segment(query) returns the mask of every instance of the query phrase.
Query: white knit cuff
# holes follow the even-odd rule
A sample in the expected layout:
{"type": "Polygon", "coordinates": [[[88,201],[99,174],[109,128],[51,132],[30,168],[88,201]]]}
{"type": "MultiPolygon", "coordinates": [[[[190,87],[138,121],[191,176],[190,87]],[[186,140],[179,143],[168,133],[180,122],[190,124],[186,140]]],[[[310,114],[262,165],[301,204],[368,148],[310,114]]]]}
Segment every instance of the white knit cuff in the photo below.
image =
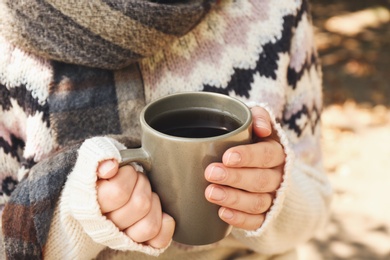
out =
{"type": "Polygon", "coordinates": [[[119,151],[121,149],[125,149],[125,146],[110,138],[106,137],[95,137],[85,141],[80,148],[78,158],[74,169],[70,175],[66,184],[68,189],[68,203],[72,215],[80,224],[85,232],[97,243],[102,244],[116,250],[126,250],[137,251],[156,256],[163,252],[165,249],[156,249],[152,247],[136,243],[117,228],[112,222],[102,215],[97,199],[97,194],[96,185],[97,177],[96,173],[99,162],[110,159],[115,159],[121,162],[121,157],[119,151]]]}
{"type": "Polygon", "coordinates": [[[252,237],[256,236],[260,236],[264,231],[273,221],[279,214],[283,206],[284,201],[286,196],[286,192],[288,188],[289,184],[289,180],[294,159],[294,153],[290,145],[287,137],[285,132],[282,128],[280,124],[276,122],[276,118],[271,108],[266,103],[248,102],[247,106],[251,108],[256,106],[264,108],[268,112],[270,116],[274,132],[275,130],[277,134],[284,149],[285,155],[286,155],[282,182],[280,186],[276,192],[276,195],[272,205],[269,211],[267,212],[266,217],[261,227],[256,230],[252,231],[246,231],[246,235],[252,237]]]}

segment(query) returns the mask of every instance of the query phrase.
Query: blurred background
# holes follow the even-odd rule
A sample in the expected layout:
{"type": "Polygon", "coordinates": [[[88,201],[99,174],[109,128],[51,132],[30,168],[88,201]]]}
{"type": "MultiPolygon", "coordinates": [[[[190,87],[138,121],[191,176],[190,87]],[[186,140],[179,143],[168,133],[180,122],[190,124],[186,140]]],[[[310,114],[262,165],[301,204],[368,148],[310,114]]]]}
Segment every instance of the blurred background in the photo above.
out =
{"type": "Polygon", "coordinates": [[[300,249],[300,258],[305,260],[334,259],[390,259],[390,0],[311,0],[311,10],[315,27],[316,41],[323,68],[324,86],[323,136],[322,140],[325,168],[333,185],[335,194],[332,205],[331,221],[328,226],[311,241],[300,249]]]}

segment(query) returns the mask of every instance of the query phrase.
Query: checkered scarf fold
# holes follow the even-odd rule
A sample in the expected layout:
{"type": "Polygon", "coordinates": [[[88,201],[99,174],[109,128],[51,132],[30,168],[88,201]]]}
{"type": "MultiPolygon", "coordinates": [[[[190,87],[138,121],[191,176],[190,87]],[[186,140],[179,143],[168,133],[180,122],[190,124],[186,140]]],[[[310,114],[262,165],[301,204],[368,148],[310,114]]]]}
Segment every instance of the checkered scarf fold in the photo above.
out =
{"type": "Polygon", "coordinates": [[[140,71],[137,64],[131,65],[124,69],[113,71],[57,62],[51,62],[53,77],[48,99],[49,106],[36,106],[34,98],[26,99],[28,92],[23,85],[16,88],[21,90],[6,95],[23,103],[27,113],[41,113],[47,115],[42,117],[42,124],[49,126],[55,135],[58,151],[39,162],[34,162],[25,179],[17,185],[4,209],[2,219],[6,259],[42,259],[56,205],[68,175],[72,171],[78,155],[78,149],[84,140],[91,137],[108,135],[129,147],[139,147],[140,140],[139,114],[144,105],[144,94],[140,71]]]}
{"type": "Polygon", "coordinates": [[[74,1],[52,0],[0,0],[0,28],[3,36],[13,44],[24,50],[49,59],[75,64],[108,69],[117,69],[125,67],[135,61],[152,54],[157,50],[170,43],[176,38],[185,34],[195,26],[204,16],[216,0],[157,1],[145,0],[80,0],[74,1]]]}

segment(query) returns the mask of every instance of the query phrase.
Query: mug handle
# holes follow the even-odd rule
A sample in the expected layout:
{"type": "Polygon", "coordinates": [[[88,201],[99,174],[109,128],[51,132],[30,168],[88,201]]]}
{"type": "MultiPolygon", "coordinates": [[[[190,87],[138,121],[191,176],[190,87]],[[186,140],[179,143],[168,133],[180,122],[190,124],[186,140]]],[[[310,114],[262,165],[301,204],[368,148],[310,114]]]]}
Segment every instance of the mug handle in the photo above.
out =
{"type": "Polygon", "coordinates": [[[136,148],[134,149],[129,149],[121,150],[120,153],[122,160],[119,165],[121,167],[128,164],[132,162],[136,162],[141,164],[143,166],[145,170],[150,171],[152,166],[149,154],[142,148],[136,148]]]}

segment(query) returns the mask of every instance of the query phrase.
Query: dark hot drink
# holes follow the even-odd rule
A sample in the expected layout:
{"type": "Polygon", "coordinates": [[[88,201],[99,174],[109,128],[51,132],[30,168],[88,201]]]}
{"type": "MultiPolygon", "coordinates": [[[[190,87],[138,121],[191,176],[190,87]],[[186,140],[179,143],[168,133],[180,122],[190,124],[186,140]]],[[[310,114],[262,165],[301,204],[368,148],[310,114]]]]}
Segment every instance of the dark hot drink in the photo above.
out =
{"type": "Polygon", "coordinates": [[[241,123],[235,118],[228,114],[221,111],[204,108],[189,108],[178,110],[165,112],[152,119],[149,123],[151,127],[162,133],[173,136],[189,138],[204,138],[222,135],[233,131],[240,127],[241,123]]]}

